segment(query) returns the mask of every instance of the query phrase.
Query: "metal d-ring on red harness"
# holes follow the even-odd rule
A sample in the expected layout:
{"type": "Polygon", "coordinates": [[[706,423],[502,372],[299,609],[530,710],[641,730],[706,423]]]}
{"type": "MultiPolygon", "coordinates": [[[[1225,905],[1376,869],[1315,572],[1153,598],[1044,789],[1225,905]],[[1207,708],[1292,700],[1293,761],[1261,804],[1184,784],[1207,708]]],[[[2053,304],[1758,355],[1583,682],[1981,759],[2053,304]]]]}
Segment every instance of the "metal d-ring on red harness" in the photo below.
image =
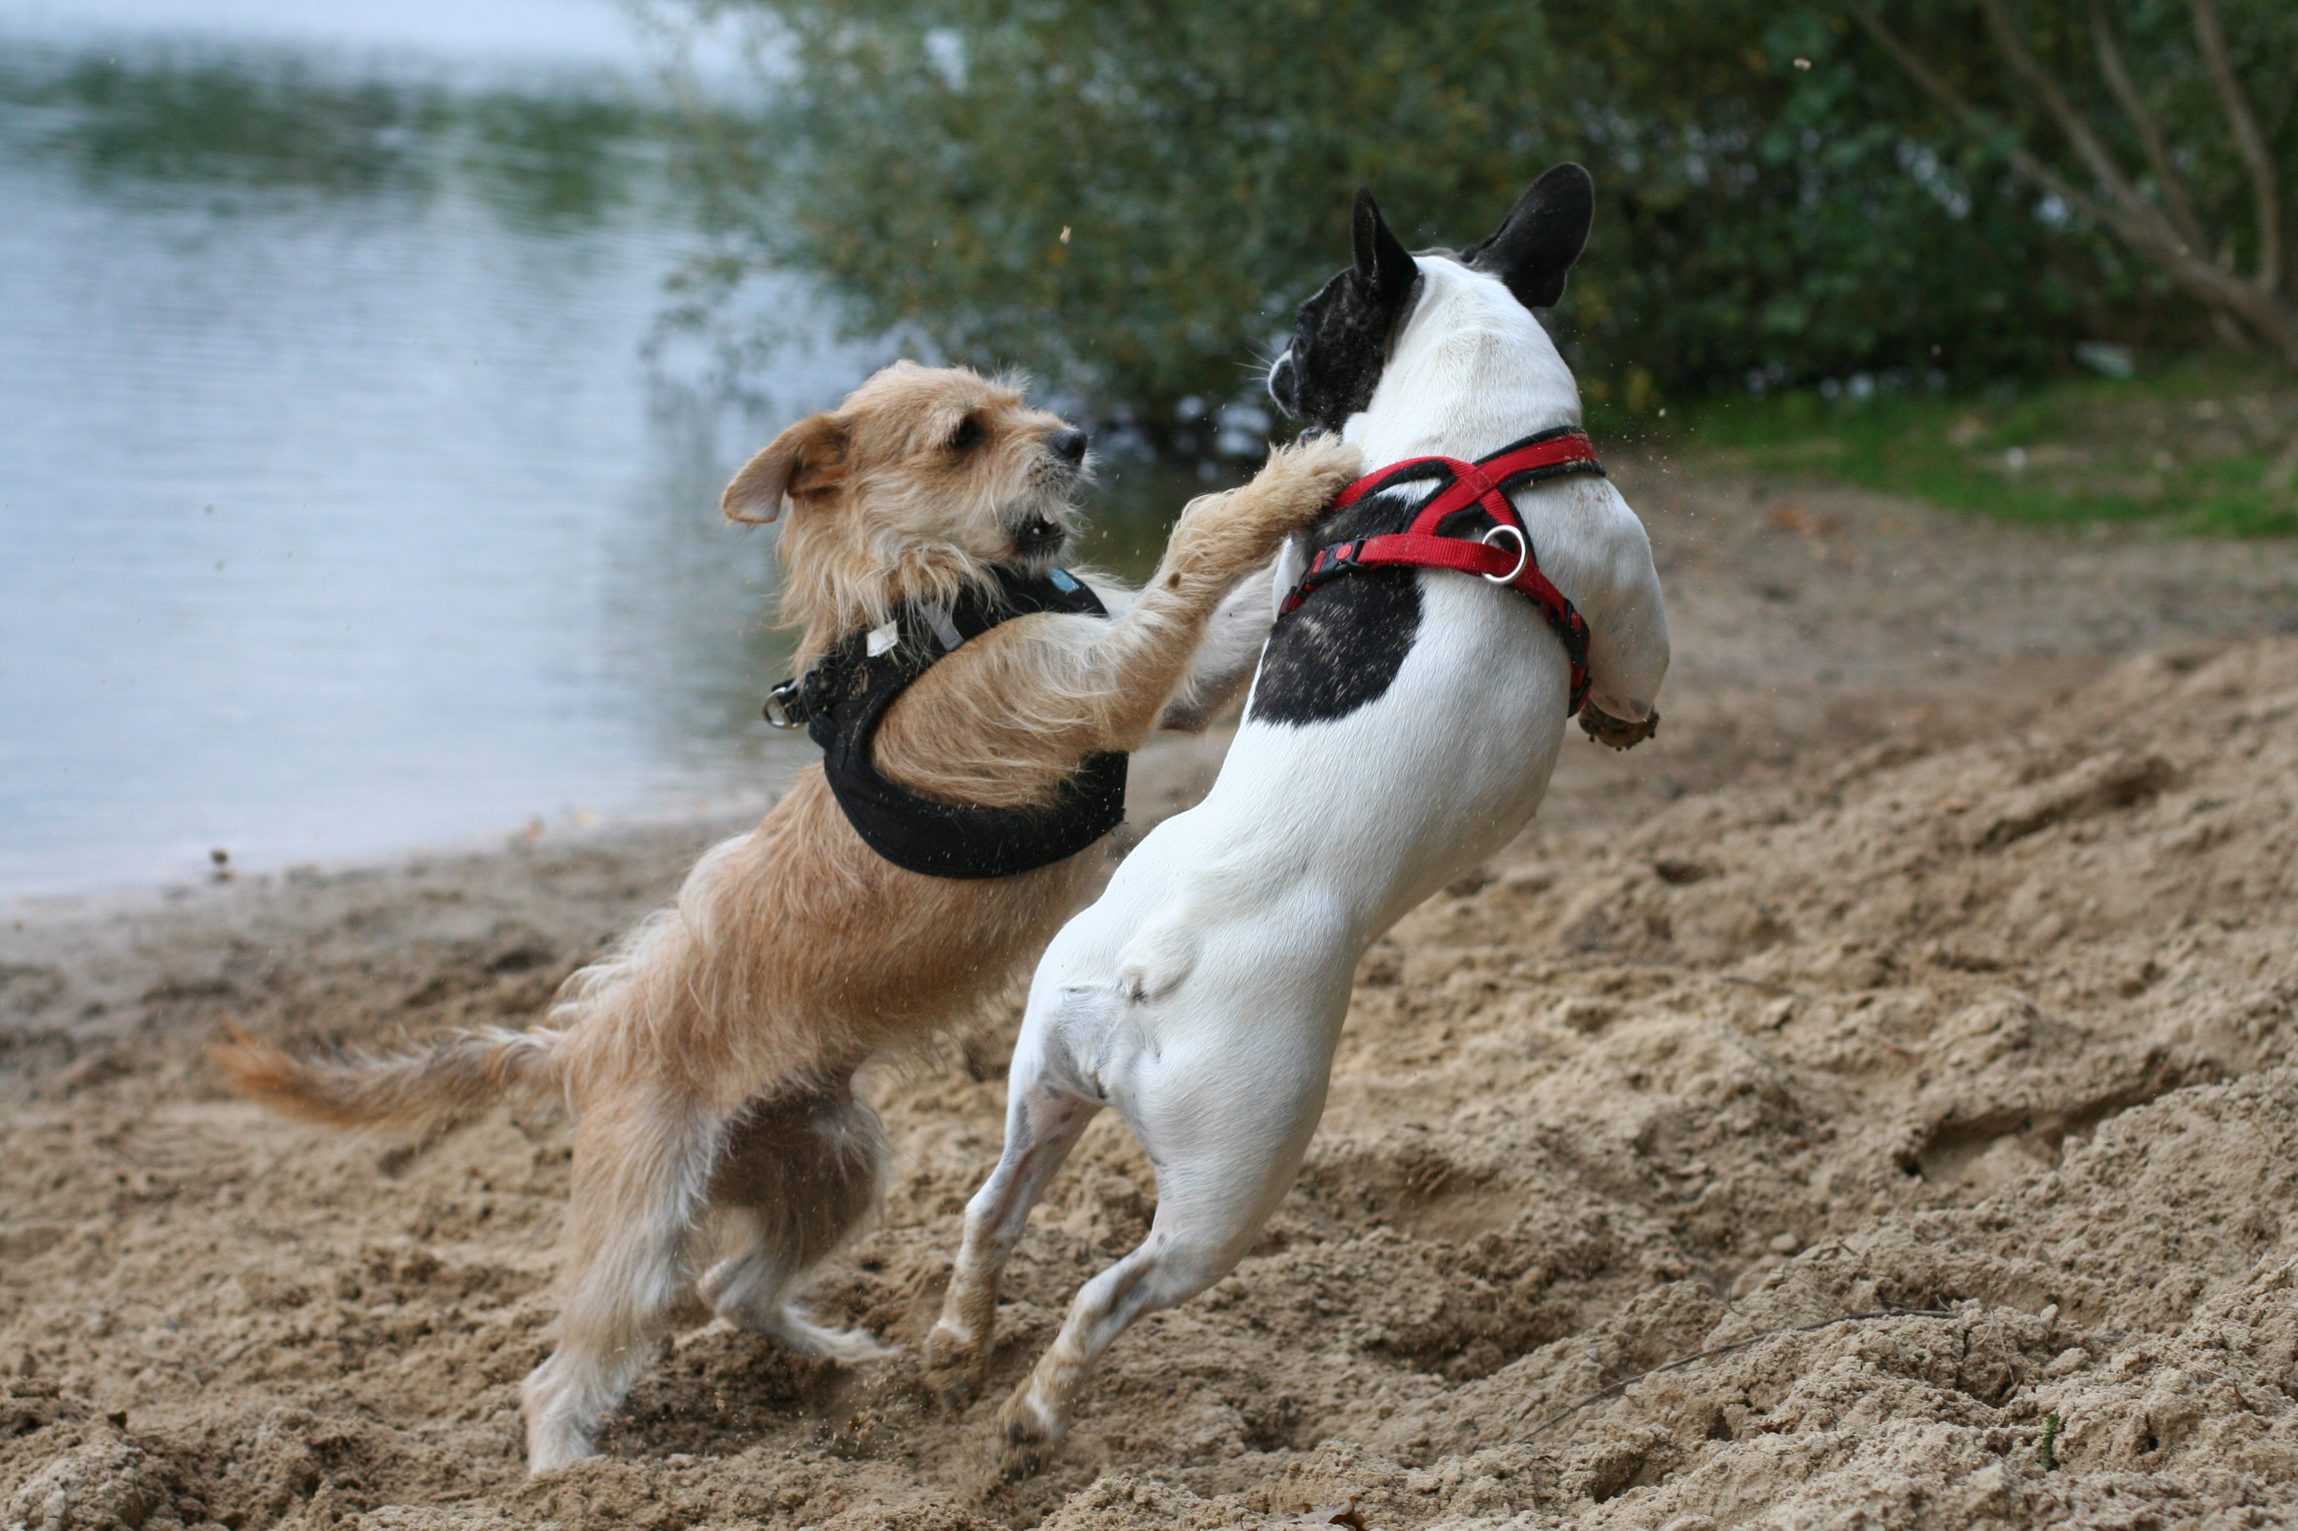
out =
{"type": "Polygon", "coordinates": [[[1587,624],[1569,601],[1540,570],[1528,533],[1505,492],[1512,486],[1569,473],[1604,473],[1590,439],[1579,429],[1564,427],[1538,433],[1475,462],[1440,456],[1410,458],[1384,467],[1350,484],[1334,501],[1333,509],[1345,508],[1374,493],[1426,479],[1441,480],[1441,488],[1417,509],[1405,529],[1329,545],[1317,551],[1281,609],[1288,615],[1328,580],[1360,569],[1384,567],[1438,568],[1473,574],[1517,590],[1537,606],[1564,644],[1570,663],[1570,716],[1581,710],[1589,690],[1587,624]],[[1478,537],[1448,534],[1438,529],[1448,517],[1480,506],[1494,524],[1478,537]]]}

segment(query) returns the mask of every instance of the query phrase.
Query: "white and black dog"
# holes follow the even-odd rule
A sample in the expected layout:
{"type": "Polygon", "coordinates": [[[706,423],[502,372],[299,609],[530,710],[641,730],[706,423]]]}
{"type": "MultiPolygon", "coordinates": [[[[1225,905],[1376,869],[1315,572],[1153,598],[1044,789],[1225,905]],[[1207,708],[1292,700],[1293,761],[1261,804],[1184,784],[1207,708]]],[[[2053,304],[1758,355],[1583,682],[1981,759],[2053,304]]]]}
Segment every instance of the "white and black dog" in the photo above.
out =
{"type": "MultiPolygon", "coordinates": [[[[1146,1241],[1080,1290],[1056,1341],[1000,1415],[1007,1472],[1032,1472],[1065,1430],[1073,1392],[1098,1357],[1138,1317],[1200,1293],[1235,1267],[1294,1178],[1319,1120],[1360,954],[1406,911],[1517,836],[1540,804],[1561,744],[1578,674],[1564,622],[1516,589],[1450,567],[1350,569],[1291,602],[1302,575],[1333,563],[1329,550],[1402,528],[1447,480],[1442,471],[1344,500],[1279,562],[1280,605],[1241,727],[1209,797],[1146,836],[1097,902],[1062,929],[1037,970],[1011,1068],[1004,1154],[966,1212],[963,1245],[927,1353],[935,1383],[962,1395],[993,1330],[997,1278],[1037,1197],[1098,1109],[1115,1105],[1155,1165],[1159,1200],[1146,1241]]],[[[1364,193],[1354,207],[1354,262],[1301,307],[1294,337],[1269,374],[1271,396],[1290,413],[1361,446],[1368,467],[1419,458],[1483,460],[1511,443],[1576,435],[1582,409],[1572,375],[1531,310],[1556,303],[1590,228],[1594,189],[1584,169],[1564,164],[1540,177],[1492,236],[1465,253],[1405,251],[1364,193]]],[[[1644,527],[1601,471],[1551,475],[1466,509],[1456,544],[1546,576],[1584,617],[1589,732],[1622,747],[1646,735],[1670,652],[1660,591],[1644,527]],[[1522,542],[1490,534],[1513,504],[1522,542]]]]}

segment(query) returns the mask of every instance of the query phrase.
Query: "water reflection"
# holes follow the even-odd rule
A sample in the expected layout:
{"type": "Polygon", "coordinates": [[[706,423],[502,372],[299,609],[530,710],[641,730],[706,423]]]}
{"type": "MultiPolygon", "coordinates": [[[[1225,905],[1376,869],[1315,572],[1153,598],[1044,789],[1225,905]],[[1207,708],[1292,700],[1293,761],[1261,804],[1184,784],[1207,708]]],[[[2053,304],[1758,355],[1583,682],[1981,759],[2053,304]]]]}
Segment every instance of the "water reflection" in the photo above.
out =
{"type": "MultiPolygon", "coordinates": [[[[667,274],[694,249],[694,217],[666,175],[659,121],[597,80],[471,91],[419,76],[360,73],[311,56],[8,48],[0,98],[0,718],[0,886],[102,883],[188,871],[214,843],[259,862],[364,851],[510,828],[535,815],[663,809],[754,787],[784,767],[754,724],[754,695],[778,659],[764,625],[769,548],[719,528],[710,510],[727,464],[764,422],[734,420],[709,397],[680,396],[643,364],[667,274]]],[[[849,382],[857,357],[822,346],[793,356],[775,380],[788,408],[819,404],[849,382]]]]}
{"type": "MultiPolygon", "coordinates": [[[[355,854],[511,830],[531,819],[671,810],[762,790],[809,750],[760,726],[756,702],[784,660],[769,623],[770,540],[722,527],[713,507],[730,467],[787,417],[832,401],[896,346],[833,339],[806,284],[771,272],[756,300],[779,314],[779,346],[739,400],[664,325],[671,278],[706,248],[692,184],[672,172],[681,118],[633,72],[380,63],[298,46],[106,43],[100,50],[50,42],[0,46],[0,889],[132,882],[195,871],[214,845],[256,864],[355,854]]],[[[1103,516],[1102,562],[1142,568],[1193,482],[1130,468],[1100,495],[1147,512],[1103,516]]]]}

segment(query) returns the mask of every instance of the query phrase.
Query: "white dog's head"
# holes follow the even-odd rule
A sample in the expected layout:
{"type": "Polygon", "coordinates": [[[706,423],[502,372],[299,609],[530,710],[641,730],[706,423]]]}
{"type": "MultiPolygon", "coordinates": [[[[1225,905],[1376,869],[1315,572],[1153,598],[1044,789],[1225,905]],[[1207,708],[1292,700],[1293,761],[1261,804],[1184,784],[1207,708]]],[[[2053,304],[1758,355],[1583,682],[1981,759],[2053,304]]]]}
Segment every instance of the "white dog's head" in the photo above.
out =
{"type": "Polygon", "coordinates": [[[1443,261],[1496,279],[1524,310],[1549,307],[1561,298],[1570,269],[1584,247],[1593,216],[1593,183],[1586,170],[1575,164],[1562,164],[1546,172],[1527,189],[1494,233],[1465,252],[1429,250],[1416,259],[1389,229],[1369,191],[1357,193],[1352,226],[1353,261],[1300,307],[1290,342],[1271,367],[1267,388],[1279,409],[1313,427],[1338,432],[1371,402],[1406,325],[1427,293],[1432,264],[1443,261]]]}

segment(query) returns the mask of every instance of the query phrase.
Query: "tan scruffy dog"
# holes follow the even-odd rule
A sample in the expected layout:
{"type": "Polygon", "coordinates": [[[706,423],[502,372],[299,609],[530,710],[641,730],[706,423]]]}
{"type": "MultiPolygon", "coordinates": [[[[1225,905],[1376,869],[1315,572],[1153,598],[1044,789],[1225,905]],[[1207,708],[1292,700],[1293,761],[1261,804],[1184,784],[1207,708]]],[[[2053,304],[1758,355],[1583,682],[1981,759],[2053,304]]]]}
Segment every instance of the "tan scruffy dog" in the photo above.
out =
{"type": "MultiPolygon", "coordinates": [[[[721,843],[701,858],[675,901],[567,984],[542,1028],[454,1033],[411,1055],[323,1062],[240,1035],[218,1046],[217,1059],[241,1091],[303,1117],[336,1124],[423,1122],[511,1091],[563,1096],[574,1112],[570,1287],[554,1352],[524,1384],[530,1471],[545,1472],[594,1452],[593,1435],[694,1291],[702,1256],[717,1254],[698,1290],[723,1318],[848,1362],[885,1353],[867,1333],[817,1327],[790,1300],[804,1273],[839,1245],[875,1203],[883,1154],[876,1117],[851,1089],[856,1069],[873,1056],[980,1013],[1003,995],[1087,889],[1091,852],[1017,875],[967,880],[906,872],[872,852],[849,825],[818,767],[808,767],[753,833],[721,843]]],[[[1168,710],[1199,721],[1248,674],[1270,615],[1265,579],[1246,582],[1359,471],[1357,451],[1332,440],[1276,452],[1251,485],[1190,504],[1152,580],[1139,594],[1106,588],[1110,618],[1045,611],[998,624],[930,667],[894,704],[875,740],[878,769],[902,785],[947,802],[1016,806],[1044,799],[1093,752],[1135,750],[1168,710]]],[[[800,670],[843,635],[877,626],[906,601],[946,601],[1010,568],[1048,568],[1066,541],[1084,465],[1084,437],[1007,386],[966,371],[901,364],[873,376],[838,408],[792,425],[739,472],[724,495],[729,518],[765,522],[790,506],[780,545],[786,620],[801,628],[800,670]]]]}

